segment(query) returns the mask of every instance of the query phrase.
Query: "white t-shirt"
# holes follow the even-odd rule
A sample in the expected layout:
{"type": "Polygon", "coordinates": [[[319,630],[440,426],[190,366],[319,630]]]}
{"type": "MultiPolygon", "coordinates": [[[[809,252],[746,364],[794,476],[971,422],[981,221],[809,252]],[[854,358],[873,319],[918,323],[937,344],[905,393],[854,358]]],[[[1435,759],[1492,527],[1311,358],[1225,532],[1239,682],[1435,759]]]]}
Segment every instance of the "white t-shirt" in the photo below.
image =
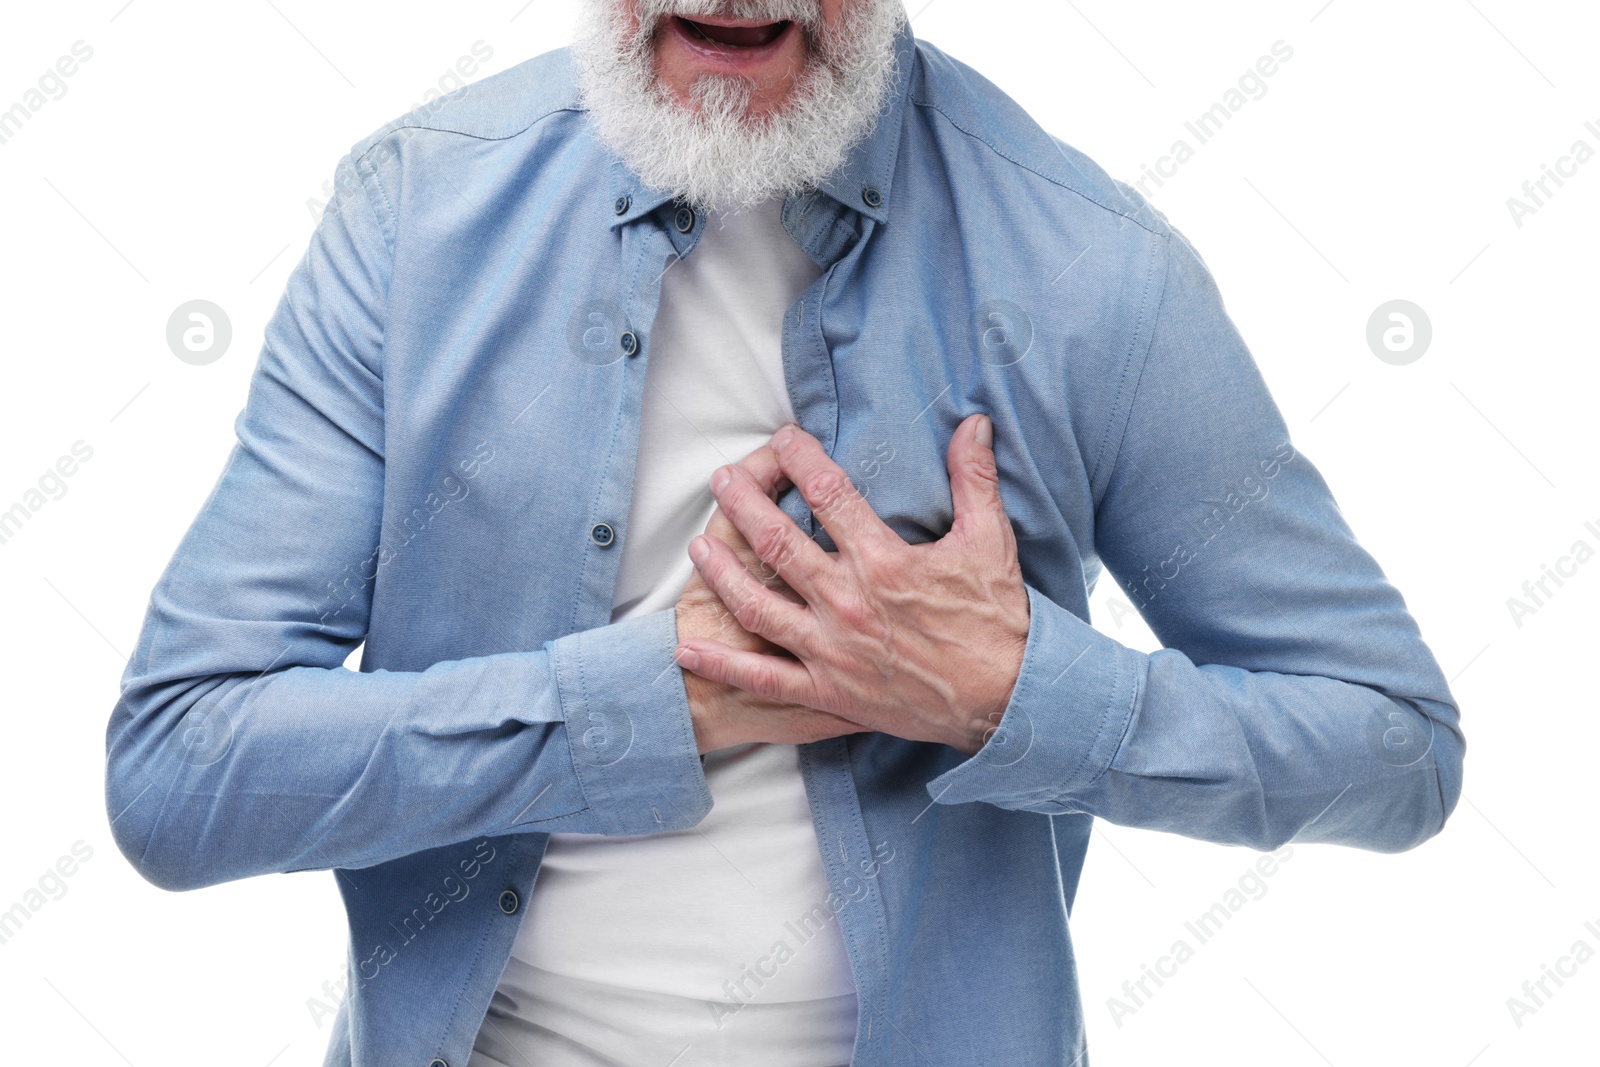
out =
{"type": "MultiPolygon", "coordinates": [[[[855,986],[835,918],[794,745],[752,744],[707,753],[703,766],[715,806],[695,829],[644,836],[553,834],[510,957],[468,1067],[632,1067],[833,1067],[849,1063],[857,1022],[855,986]]],[[[707,481],[713,469],[745,457],[793,415],[784,379],[780,342],[784,312],[821,273],[780,225],[781,199],[747,211],[710,216],[694,252],[667,270],[651,339],[633,505],[623,544],[612,621],[673,607],[693,570],[685,549],[716,509],[707,481]]]]}

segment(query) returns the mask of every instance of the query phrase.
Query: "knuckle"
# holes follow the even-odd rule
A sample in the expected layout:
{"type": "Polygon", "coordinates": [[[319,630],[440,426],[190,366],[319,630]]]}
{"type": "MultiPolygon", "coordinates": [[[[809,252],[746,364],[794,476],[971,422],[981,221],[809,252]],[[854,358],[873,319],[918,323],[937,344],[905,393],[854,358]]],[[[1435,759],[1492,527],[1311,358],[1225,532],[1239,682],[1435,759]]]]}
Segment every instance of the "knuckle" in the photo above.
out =
{"type": "Polygon", "coordinates": [[[722,492],[722,496],[730,510],[737,512],[742,512],[749,507],[750,499],[750,484],[747,477],[733,476],[722,492]]]}
{"type": "Polygon", "coordinates": [[[787,532],[780,523],[768,523],[755,533],[751,546],[761,560],[769,562],[775,567],[782,564],[789,553],[787,532]]]}
{"type": "Polygon", "coordinates": [[[875,617],[867,601],[852,589],[842,593],[836,598],[834,606],[835,614],[846,627],[858,631],[866,629],[875,617]]]}
{"type": "Polygon", "coordinates": [[[997,468],[993,464],[976,459],[969,460],[967,474],[974,480],[984,483],[986,488],[998,490],[1000,480],[997,468]]]}
{"type": "Polygon", "coordinates": [[[819,516],[835,512],[850,505],[859,494],[850,480],[842,471],[832,470],[819,471],[812,479],[810,499],[813,512],[819,516]]]}
{"type": "Polygon", "coordinates": [[[738,602],[732,609],[735,618],[744,629],[752,633],[766,633],[766,625],[771,615],[770,610],[762,600],[745,592],[738,597],[738,602]]]}
{"type": "Polygon", "coordinates": [[[748,681],[750,690],[758,694],[767,695],[775,694],[779,688],[779,680],[775,668],[768,664],[762,663],[752,667],[748,681]]]}
{"type": "Polygon", "coordinates": [[[860,538],[852,546],[852,552],[860,558],[861,563],[873,576],[876,582],[889,582],[898,579],[901,564],[899,556],[894,545],[881,542],[874,538],[860,538]]]}

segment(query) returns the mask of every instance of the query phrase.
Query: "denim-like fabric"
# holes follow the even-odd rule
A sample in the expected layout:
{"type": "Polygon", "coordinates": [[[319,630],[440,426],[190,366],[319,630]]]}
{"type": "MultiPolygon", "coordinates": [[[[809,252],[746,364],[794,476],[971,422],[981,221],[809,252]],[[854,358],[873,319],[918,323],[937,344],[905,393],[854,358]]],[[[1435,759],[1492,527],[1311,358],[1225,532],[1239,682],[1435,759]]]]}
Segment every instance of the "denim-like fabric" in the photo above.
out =
{"type": "MultiPolygon", "coordinates": [[[[548,831],[635,834],[694,826],[710,808],[674,648],[672,612],[607,625],[635,470],[640,403],[663,270],[694,246],[705,220],[680,233],[676,205],[634,179],[593,136],[563,51],[542,56],[418,111],[359,143],[337,169],[337,192],[270,323],[228,465],[159,582],[109,726],[107,800],[118,846],[155,885],[182,890],[273,872],[333,868],[350,915],[350,988],[327,1062],[374,1067],[464,1065],[529,899],[548,831]],[[360,673],[340,664],[365,639],[360,673]]],[[[837,916],[859,990],[858,1067],[1081,1064],[1085,1037],[1067,920],[1093,818],[1267,850],[1294,839],[1400,851],[1436,834],[1460,795],[1463,742],[1451,693],[1397,591],[1356,541],[1312,462],[1297,450],[1200,257],[1155,209],[1036,124],[987,80],[904,32],[893,96],[875,132],[824,187],[785,205],[785,227],[825,272],[786,315],[783,353],[794,410],[906,540],[938,539],[952,523],[944,450],[958,421],[979,410],[993,416],[1003,498],[1016,529],[1033,616],[1021,675],[999,731],[976,756],[874,733],[804,746],[802,764],[837,916]],[[1088,599],[1104,567],[1120,583],[1167,647],[1142,655],[1089,627],[1088,599]]],[[[831,548],[793,490],[783,507],[831,548]]]]}

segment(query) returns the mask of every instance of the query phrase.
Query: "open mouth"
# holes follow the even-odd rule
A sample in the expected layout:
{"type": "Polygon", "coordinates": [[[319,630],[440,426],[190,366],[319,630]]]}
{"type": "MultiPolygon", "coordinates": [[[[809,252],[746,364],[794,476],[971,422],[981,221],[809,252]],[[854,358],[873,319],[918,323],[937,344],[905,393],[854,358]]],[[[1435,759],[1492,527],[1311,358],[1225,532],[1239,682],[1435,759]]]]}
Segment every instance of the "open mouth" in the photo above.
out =
{"type": "Polygon", "coordinates": [[[699,47],[727,53],[760,50],[777,43],[793,25],[792,21],[760,22],[741,20],[724,23],[691,20],[680,16],[673,16],[672,21],[675,27],[688,42],[699,47]]]}

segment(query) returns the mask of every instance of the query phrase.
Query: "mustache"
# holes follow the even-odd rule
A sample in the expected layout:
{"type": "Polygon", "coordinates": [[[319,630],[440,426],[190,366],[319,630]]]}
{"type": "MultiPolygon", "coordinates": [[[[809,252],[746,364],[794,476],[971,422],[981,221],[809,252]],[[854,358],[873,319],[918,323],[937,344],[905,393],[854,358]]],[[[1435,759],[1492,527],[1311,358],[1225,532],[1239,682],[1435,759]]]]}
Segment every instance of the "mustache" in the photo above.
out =
{"type": "Polygon", "coordinates": [[[793,21],[812,33],[822,30],[823,22],[820,0],[638,0],[637,13],[641,27],[655,27],[667,16],[679,16],[693,20],[697,16],[703,16],[770,21],[793,21]]]}

